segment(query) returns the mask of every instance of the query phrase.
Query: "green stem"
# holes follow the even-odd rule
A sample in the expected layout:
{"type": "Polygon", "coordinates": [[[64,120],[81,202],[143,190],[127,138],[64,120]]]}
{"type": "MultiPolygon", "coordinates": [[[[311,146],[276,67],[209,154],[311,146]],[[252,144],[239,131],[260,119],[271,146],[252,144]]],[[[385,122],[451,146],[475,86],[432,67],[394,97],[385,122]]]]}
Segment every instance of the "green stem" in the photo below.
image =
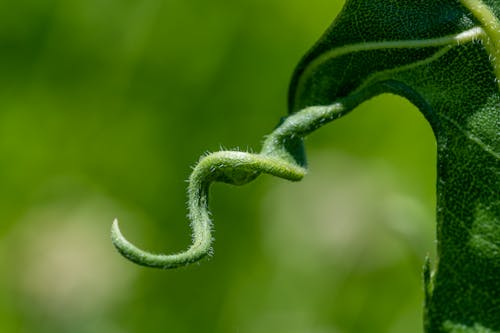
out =
{"type": "MultiPolygon", "coordinates": [[[[500,22],[497,17],[493,14],[492,10],[480,0],[460,0],[463,6],[469,10],[479,22],[486,36],[483,41],[487,50],[490,55],[490,60],[494,68],[495,76],[500,79],[500,22]]],[[[500,80],[497,79],[497,83],[500,85],[500,80]]]]}

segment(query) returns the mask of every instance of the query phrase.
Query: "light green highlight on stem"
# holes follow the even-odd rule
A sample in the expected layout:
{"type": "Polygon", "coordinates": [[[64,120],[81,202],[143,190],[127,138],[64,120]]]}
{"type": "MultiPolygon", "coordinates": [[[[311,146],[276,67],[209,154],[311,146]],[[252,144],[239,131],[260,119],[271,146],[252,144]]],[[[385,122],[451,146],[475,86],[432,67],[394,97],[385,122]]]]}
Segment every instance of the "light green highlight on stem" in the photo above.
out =
{"type": "MultiPolygon", "coordinates": [[[[482,28],[485,32],[486,38],[483,39],[486,48],[490,56],[490,60],[493,64],[496,78],[500,78],[500,22],[489,7],[480,0],[459,0],[474,16],[480,23],[482,28]]],[[[497,81],[500,88],[500,80],[497,81]]]]}

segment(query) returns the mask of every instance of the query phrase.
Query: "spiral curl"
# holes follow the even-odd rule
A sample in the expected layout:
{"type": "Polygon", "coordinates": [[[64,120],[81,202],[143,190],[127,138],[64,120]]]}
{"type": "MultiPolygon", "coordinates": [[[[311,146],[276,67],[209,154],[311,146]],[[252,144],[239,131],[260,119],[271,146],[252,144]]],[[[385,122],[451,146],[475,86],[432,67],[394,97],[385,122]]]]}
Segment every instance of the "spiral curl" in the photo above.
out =
{"type": "Polygon", "coordinates": [[[212,240],[211,231],[212,224],[208,204],[209,186],[214,182],[221,182],[236,185],[243,185],[255,179],[261,174],[267,174],[293,181],[300,181],[306,175],[306,161],[303,146],[303,137],[316,129],[333,120],[342,116],[351,110],[365,98],[348,98],[328,106],[316,106],[306,108],[289,116],[265,139],[261,153],[255,154],[237,151],[221,151],[210,154],[201,158],[193,170],[189,179],[188,192],[188,214],[193,232],[192,237],[192,245],[185,251],[168,255],[151,253],[140,249],[128,241],[122,234],[119,228],[117,219],[112,223],[111,235],[112,241],[117,250],[126,258],[135,263],[145,266],[165,269],[174,268],[198,261],[210,253],[212,240]]]}

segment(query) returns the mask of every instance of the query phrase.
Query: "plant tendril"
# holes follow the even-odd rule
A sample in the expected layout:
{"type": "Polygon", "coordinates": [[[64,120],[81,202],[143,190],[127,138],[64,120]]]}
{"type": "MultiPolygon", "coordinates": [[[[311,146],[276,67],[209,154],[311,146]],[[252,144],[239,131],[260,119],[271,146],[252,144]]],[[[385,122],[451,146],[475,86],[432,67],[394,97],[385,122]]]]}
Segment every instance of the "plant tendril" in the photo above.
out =
{"type": "Polygon", "coordinates": [[[309,107],[289,116],[265,139],[261,153],[255,154],[237,151],[221,151],[210,154],[201,158],[190,175],[188,189],[188,208],[193,232],[192,239],[192,244],[186,251],[168,255],[151,253],[140,249],[125,239],[119,228],[117,219],[112,223],[111,236],[113,244],[122,255],[133,262],[145,266],[166,269],[179,267],[198,261],[210,253],[212,240],[211,231],[211,222],[208,201],[209,188],[212,182],[221,182],[236,185],[244,185],[255,179],[261,174],[267,174],[292,181],[300,181],[306,173],[306,163],[303,149],[302,138],[319,127],[345,114],[357,105],[359,98],[346,98],[342,101],[328,106],[321,106],[309,107]]]}

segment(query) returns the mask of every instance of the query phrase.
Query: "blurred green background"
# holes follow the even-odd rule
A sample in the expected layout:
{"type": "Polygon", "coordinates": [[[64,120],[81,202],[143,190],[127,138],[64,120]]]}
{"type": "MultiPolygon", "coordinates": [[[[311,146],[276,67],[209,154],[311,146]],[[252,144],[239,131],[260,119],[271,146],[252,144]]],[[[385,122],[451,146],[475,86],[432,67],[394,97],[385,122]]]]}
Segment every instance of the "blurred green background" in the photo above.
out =
{"type": "Polygon", "coordinates": [[[108,233],[114,216],[120,218],[123,234],[140,246],[156,252],[175,252],[186,248],[191,240],[185,205],[185,181],[199,155],[222,147],[258,151],[263,136],[269,133],[286,112],[286,89],[295,64],[327,27],[342,7],[342,1],[322,0],[141,0],[2,0],[0,10],[0,332],[96,332],[117,333],[140,332],[421,332],[423,295],[421,273],[424,257],[434,249],[434,220],[435,144],[429,125],[413,106],[397,96],[381,96],[362,105],[354,113],[319,130],[306,140],[311,173],[299,184],[265,176],[242,188],[218,184],[213,187],[211,206],[215,223],[215,255],[210,259],[180,270],[164,271],[139,267],[124,260],[112,247],[108,233]]]}

